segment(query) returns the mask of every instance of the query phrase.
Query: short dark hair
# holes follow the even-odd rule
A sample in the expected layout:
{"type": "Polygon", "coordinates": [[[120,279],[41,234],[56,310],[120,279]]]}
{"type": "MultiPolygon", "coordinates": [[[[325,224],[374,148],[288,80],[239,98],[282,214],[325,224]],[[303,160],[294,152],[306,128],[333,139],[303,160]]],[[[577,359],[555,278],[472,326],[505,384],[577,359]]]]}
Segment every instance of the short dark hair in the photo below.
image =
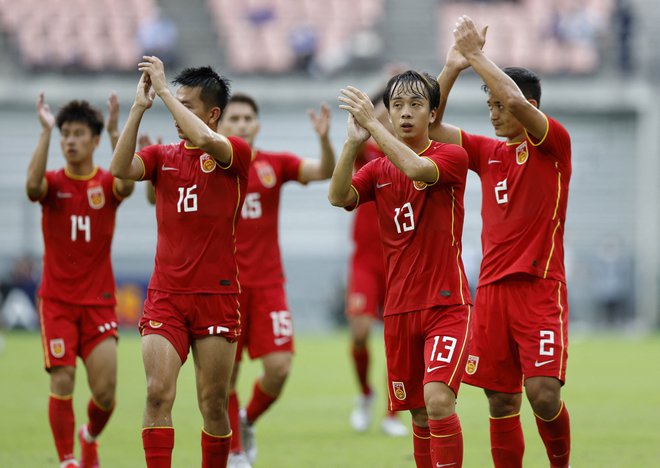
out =
{"type": "Polygon", "coordinates": [[[256,115],[260,114],[259,113],[259,108],[254,98],[246,94],[242,93],[234,93],[227,102],[227,106],[233,103],[241,103],[246,104],[252,108],[256,115]]]}
{"type": "Polygon", "coordinates": [[[211,66],[202,66],[204,67],[186,68],[177,75],[172,82],[172,84],[190,87],[197,87],[201,88],[200,97],[203,102],[208,106],[212,107],[217,106],[221,111],[224,110],[230,95],[230,81],[225,77],[216,73],[211,66]]]}
{"type": "MultiPolygon", "coordinates": [[[[501,70],[514,81],[526,99],[534,99],[540,107],[541,99],[541,88],[540,77],[534,72],[526,68],[520,67],[506,67],[501,70]]],[[[481,87],[485,92],[489,92],[489,88],[485,84],[481,87]]]]}
{"type": "Polygon", "coordinates": [[[63,124],[70,122],[77,122],[85,124],[89,127],[93,135],[96,136],[101,134],[104,126],[104,118],[102,113],[91,105],[87,100],[72,100],[60,108],[56,117],[56,124],[61,132],[63,124]]]}
{"type": "Polygon", "coordinates": [[[424,72],[418,72],[413,70],[409,70],[400,74],[394,76],[389,80],[383,96],[383,100],[385,107],[389,110],[390,101],[395,90],[400,87],[415,94],[423,95],[429,101],[430,109],[434,109],[438,108],[440,100],[440,90],[436,79],[429,74],[424,72]]]}

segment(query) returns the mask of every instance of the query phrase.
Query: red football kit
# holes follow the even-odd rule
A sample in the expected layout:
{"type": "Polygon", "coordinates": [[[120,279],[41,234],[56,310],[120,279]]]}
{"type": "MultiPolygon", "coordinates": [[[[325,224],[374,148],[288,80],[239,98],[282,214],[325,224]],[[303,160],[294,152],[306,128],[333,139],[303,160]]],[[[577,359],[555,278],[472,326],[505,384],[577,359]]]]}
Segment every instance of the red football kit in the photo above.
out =
{"type": "MultiPolygon", "coordinates": [[[[367,203],[360,206],[355,212],[353,224],[353,234],[354,248],[350,262],[348,278],[346,313],[350,315],[361,315],[365,314],[376,318],[381,315],[385,296],[385,268],[382,245],[378,241],[380,237],[376,207],[375,203],[367,203]]],[[[364,146],[356,161],[355,166],[356,171],[372,160],[385,156],[375,142],[369,140],[364,146]]]]}
{"type": "Polygon", "coordinates": [[[237,259],[242,290],[240,297],[242,325],[242,334],[235,358],[240,361],[243,347],[247,347],[250,357],[254,359],[276,351],[293,351],[293,332],[291,315],[288,309],[284,287],[285,281],[280,252],[278,227],[280,195],[282,185],[287,182],[299,180],[303,159],[289,153],[274,153],[257,150],[250,168],[246,199],[242,209],[237,232],[237,259]]]}
{"type": "Polygon", "coordinates": [[[168,145],[153,145],[142,149],[135,155],[144,165],[142,180],[151,180],[155,188],[158,237],[154,268],[140,328],[142,334],[158,333],[164,336],[172,342],[184,362],[191,340],[211,335],[221,335],[233,342],[241,331],[236,297],[240,290],[235,253],[235,227],[245,195],[251,150],[241,138],[228,137],[232,148],[231,161],[224,167],[199,148],[186,146],[185,141],[168,145]]]}
{"type": "Polygon", "coordinates": [[[111,263],[110,252],[115,223],[116,210],[122,199],[114,190],[115,180],[108,171],[96,167],[89,176],[76,176],[63,169],[46,172],[47,191],[39,201],[42,206],[42,228],[45,247],[42,280],[39,292],[42,333],[46,368],[54,366],[75,366],[77,354],[85,359],[94,347],[109,336],[116,336],[117,319],[114,311],[115,299],[115,283],[111,263]]]}
{"type": "Polygon", "coordinates": [[[552,376],[564,382],[567,356],[568,307],[566,297],[563,238],[571,167],[571,141],[566,129],[555,120],[548,118],[547,132],[539,141],[530,135],[522,141],[513,143],[461,132],[462,145],[470,157],[470,168],[480,175],[482,186],[482,241],[483,257],[475,306],[474,336],[466,371],[465,382],[495,391],[515,393],[522,391],[523,377],[552,376]]]}
{"type": "Polygon", "coordinates": [[[375,200],[386,265],[387,283],[384,311],[385,343],[388,370],[390,410],[400,410],[424,407],[423,384],[430,381],[441,381],[458,391],[467,355],[469,321],[471,298],[461,259],[461,241],[464,215],[463,202],[468,161],[465,151],[455,145],[432,142],[420,154],[436,166],[438,178],[434,184],[411,181],[386,158],[379,158],[367,164],[353,176],[352,185],[358,197],[356,205],[375,200]]]}

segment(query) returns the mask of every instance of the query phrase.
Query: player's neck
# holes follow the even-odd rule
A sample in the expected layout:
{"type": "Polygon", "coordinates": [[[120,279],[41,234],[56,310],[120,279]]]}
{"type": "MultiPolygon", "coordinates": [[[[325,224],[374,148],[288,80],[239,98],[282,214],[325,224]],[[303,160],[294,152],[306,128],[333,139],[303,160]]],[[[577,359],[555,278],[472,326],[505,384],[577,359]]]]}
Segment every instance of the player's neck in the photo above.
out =
{"type": "Polygon", "coordinates": [[[524,132],[523,132],[519,134],[511,137],[507,137],[507,144],[509,145],[518,144],[526,139],[526,136],[524,132]]]}
{"type": "Polygon", "coordinates": [[[401,141],[407,145],[411,149],[416,153],[419,154],[426,150],[429,146],[431,141],[428,136],[428,134],[424,134],[417,137],[413,137],[405,139],[401,138],[401,141]]]}
{"type": "Polygon", "coordinates": [[[82,177],[89,176],[95,170],[95,166],[92,159],[90,158],[87,160],[75,163],[67,162],[66,167],[66,172],[71,175],[78,177],[82,177]]]}

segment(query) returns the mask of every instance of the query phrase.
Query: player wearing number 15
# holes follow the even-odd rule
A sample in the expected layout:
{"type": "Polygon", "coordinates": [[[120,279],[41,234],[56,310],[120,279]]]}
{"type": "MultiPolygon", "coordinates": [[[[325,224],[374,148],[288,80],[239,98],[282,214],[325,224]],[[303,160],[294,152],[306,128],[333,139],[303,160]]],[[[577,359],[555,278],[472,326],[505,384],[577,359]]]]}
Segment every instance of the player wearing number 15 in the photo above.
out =
{"type": "Polygon", "coordinates": [[[117,176],[133,180],[150,180],[155,187],[158,236],[155,264],[140,324],[143,360],[147,379],[147,397],[142,436],[147,467],[170,467],[174,441],[174,431],[171,414],[179,371],[191,347],[194,360],[199,404],[203,419],[201,438],[203,467],[224,467],[227,461],[231,433],[227,413],[228,389],[240,327],[238,304],[239,283],[235,254],[235,228],[244,198],[251,155],[248,143],[236,137],[226,138],[215,131],[229,96],[228,82],[209,67],[184,69],[173,81],[179,85],[175,96],[168,87],[162,62],[157,57],[144,57],[138,68],[142,73],[135,99],[113,157],[110,170],[117,176]],[[139,125],[143,115],[151,106],[157,93],[174,118],[181,142],[177,144],[147,146],[134,155],[139,125]]]}
{"type": "Polygon", "coordinates": [[[471,169],[479,175],[482,187],[483,255],[475,304],[474,334],[464,382],[484,389],[489,402],[491,451],[495,467],[522,468],[524,442],[519,413],[521,405],[523,384],[536,418],[537,428],[544,443],[551,468],[566,468],[570,463],[570,426],[568,412],[561,398],[561,387],[565,381],[568,339],[568,314],[563,241],[571,167],[571,142],[568,132],[560,123],[540,111],[541,88],[538,76],[528,69],[511,67],[500,70],[481,50],[485,37],[468,17],[460,17],[454,31],[455,42],[448,54],[444,69],[438,78],[444,101],[461,70],[470,67],[483,79],[491,122],[497,135],[505,141],[471,134],[443,122],[432,130],[432,137],[441,141],[460,144],[467,150],[471,169]]]}
{"type": "Polygon", "coordinates": [[[418,467],[462,466],[463,445],[460,421],[455,411],[455,403],[467,357],[471,300],[461,258],[461,241],[464,215],[463,201],[468,165],[466,151],[456,145],[430,142],[428,132],[429,124],[434,121],[439,101],[439,87],[432,77],[411,70],[391,78],[383,98],[394,130],[394,136],[375,118],[373,104],[364,93],[352,87],[341,90],[341,108],[349,111],[348,136],[330,183],[329,199],[332,204],[351,210],[368,201],[375,201],[386,264],[386,293],[384,309],[384,328],[390,410],[410,410],[412,415],[414,457],[418,467]],[[387,157],[373,160],[351,176],[360,145],[371,135],[387,157]]]}
{"type": "MultiPolygon", "coordinates": [[[[80,462],[82,467],[97,467],[98,460],[95,440],[105,426],[114,408],[116,377],[116,357],[117,323],[115,311],[115,286],[110,257],[116,211],[121,201],[132,192],[134,183],[112,178],[110,173],[94,165],[93,154],[99,143],[103,125],[103,115],[84,101],[72,101],[62,107],[56,117],[52,115],[41,92],[36,107],[42,130],[28,170],[26,188],[29,199],[42,204],[42,226],[45,248],[39,306],[46,369],[50,376],[49,420],[60,462],[62,467],[79,466],[74,456],[74,413],[72,404],[77,356],[81,357],[86,367],[92,396],[88,405],[88,423],[82,426],[79,435],[82,451],[80,462]],[[46,171],[51,130],[56,124],[61,132],[60,144],[66,163],[64,168],[56,171],[46,171]]],[[[108,130],[114,147],[119,104],[114,93],[110,99],[108,130]]]]}

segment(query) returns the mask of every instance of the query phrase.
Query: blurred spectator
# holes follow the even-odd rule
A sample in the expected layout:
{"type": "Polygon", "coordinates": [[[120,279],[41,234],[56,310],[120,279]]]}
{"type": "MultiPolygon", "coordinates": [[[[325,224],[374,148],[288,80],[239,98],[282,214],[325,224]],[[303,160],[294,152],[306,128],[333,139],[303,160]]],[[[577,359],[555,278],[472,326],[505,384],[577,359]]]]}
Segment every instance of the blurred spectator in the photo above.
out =
{"type": "Polygon", "coordinates": [[[10,270],[7,278],[2,281],[1,288],[4,299],[0,312],[0,316],[4,325],[8,328],[14,328],[35,329],[38,325],[35,304],[37,284],[36,277],[34,270],[34,262],[31,256],[27,255],[15,261],[10,270]]]}
{"type": "Polygon", "coordinates": [[[164,63],[168,67],[176,64],[177,57],[178,29],[174,21],[171,19],[162,15],[158,10],[156,13],[144,21],[139,25],[137,34],[139,43],[142,51],[142,55],[151,55],[159,57],[164,63]]]}
{"type": "Polygon", "coordinates": [[[293,28],[290,34],[289,40],[290,46],[295,56],[294,69],[297,71],[309,72],[312,63],[318,47],[318,38],[317,33],[314,27],[308,24],[304,24],[293,28]]]}
{"type": "Polygon", "coordinates": [[[614,326],[621,325],[632,319],[632,300],[634,296],[632,258],[630,252],[626,251],[624,243],[620,237],[613,235],[609,235],[603,239],[596,253],[592,263],[592,280],[593,292],[599,319],[608,326],[614,326]]]}
{"type": "Polygon", "coordinates": [[[616,0],[614,9],[612,15],[613,28],[615,32],[617,43],[617,65],[620,71],[625,74],[629,74],[633,71],[632,42],[632,38],[634,26],[634,18],[633,7],[628,0],[616,0]]]}

